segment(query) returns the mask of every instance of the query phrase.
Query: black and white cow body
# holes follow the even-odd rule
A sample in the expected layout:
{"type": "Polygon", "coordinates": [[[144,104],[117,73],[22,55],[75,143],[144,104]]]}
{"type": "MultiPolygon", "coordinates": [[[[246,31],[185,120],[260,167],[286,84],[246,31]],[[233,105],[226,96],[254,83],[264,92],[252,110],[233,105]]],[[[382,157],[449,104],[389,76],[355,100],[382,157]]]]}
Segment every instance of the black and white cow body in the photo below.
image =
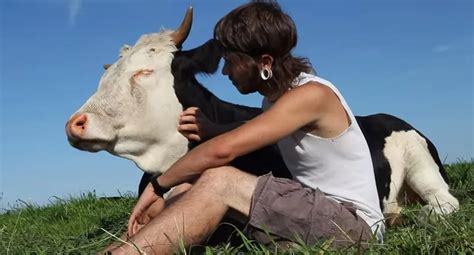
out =
{"type": "MultiPolygon", "coordinates": [[[[385,214],[399,214],[400,206],[406,202],[407,194],[413,195],[413,185],[419,193],[429,188],[417,188],[417,180],[407,177],[407,173],[416,169],[424,174],[423,179],[436,179],[433,181],[444,185],[447,181],[447,175],[434,146],[428,139],[406,122],[396,117],[386,114],[377,114],[366,116],[356,116],[357,121],[368,143],[372,158],[378,193],[380,200],[380,205],[385,214]],[[428,169],[419,169],[409,164],[417,162],[430,165],[428,169]],[[410,155],[411,151],[418,153],[418,159],[406,159],[405,155],[410,155]],[[399,143],[407,143],[406,147],[399,143]]],[[[219,99],[198,82],[194,75],[201,73],[212,73],[216,71],[221,55],[219,44],[213,39],[201,46],[189,51],[176,51],[172,64],[172,71],[174,78],[174,88],[177,96],[184,109],[192,106],[199,107],[204,114],[212,121],[222,124],[245,121],[254,117],[261,113],[261,109],[228,103],[219,99]]],[[[261,175],[271,171],[275,176],[292,178],[282,159],[277,146],[273,145],[240,158],[233,162],[234,166],[255,175],[261,175]]],[[[445,191],[445,195],[452,204],[453,208],[457,207],[455,198],[445,191]]],[[[149,175],[145,174],[142,180],[140,190],[142,190],[147,182],[149,175]]],[[[197,144],[190,144],[190,149],[197,144]]]]}

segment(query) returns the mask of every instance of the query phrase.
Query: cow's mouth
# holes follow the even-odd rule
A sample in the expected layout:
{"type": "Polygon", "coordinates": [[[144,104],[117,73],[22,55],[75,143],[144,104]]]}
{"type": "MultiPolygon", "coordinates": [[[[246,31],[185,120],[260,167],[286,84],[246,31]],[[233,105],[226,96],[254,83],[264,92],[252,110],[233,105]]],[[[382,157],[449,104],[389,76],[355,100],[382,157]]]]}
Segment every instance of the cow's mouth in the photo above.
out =
{"type": "Polygon", "coordinates": [[[91,152],[97,152],[102,150],[106,150],[109,146],[110,145],[110,141],[103,140],[99,139],[79,139],[81,140],[73,139],[68,139],[69,143],[75,148],[81,150],[91,152]]]}

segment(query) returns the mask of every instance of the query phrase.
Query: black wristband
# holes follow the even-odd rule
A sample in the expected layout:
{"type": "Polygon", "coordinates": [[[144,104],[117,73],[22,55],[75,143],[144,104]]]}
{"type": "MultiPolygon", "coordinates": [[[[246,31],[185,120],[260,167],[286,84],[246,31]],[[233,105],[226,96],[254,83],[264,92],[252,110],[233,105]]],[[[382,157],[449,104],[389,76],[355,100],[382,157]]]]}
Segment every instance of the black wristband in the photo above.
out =
{"type": "Polygon", "coordinates": [[[171,189],[169,188],[165,188],[160,185],[157,180],[157,178],[162,174],[158,174],[151,177],[150,183],[152,184],[154,191],[155,194],[161,197],[171,189]]]}

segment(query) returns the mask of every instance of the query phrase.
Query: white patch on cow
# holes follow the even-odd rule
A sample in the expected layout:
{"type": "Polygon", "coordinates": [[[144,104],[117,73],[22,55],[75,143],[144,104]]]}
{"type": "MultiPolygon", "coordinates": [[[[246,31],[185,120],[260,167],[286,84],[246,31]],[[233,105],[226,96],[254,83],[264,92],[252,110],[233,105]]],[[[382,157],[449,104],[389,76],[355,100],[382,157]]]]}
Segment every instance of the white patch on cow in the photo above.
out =
{"type": "Polygon", "coordinates": [[[76,114],[86,114],[88,121],[83,137],[89,141],[77,144],[80,149],[97,148],[106,150],[112,154],[129,159],[134,161],[140,169],[150,173],[164,172],[177,160],[187,152],[188,140],[177,131],[178,122],[182,107],[174,91],[174,78],[171,71],[171,64],[174,56],[173,54],[177,49],[170,37],[171,31],[162,31],[158,33],[154,33],[141,36],[134,46],[124,46],[120,52],[120,59],[106,70],[100,81],[97,92],[82,106],[76,114]]]}
{"type": "Polygon", "coordinates": [[[384,209],[384,213],[399,213],[401,208],[399,202],[403,200],[399,197],[404,195],[401,191],[404,181],[427,203],[425,207],[438,214],[448,214],[458,209],[460,203],[449,192],[449,187],[443,179],[440,173],[438,166],[430,154],[426,140],[414,130],[402,131],[394,132],[389,136],[385,138],[384,154],[388,161],[392,170],[389,196],[383,200],[384,209]]]}

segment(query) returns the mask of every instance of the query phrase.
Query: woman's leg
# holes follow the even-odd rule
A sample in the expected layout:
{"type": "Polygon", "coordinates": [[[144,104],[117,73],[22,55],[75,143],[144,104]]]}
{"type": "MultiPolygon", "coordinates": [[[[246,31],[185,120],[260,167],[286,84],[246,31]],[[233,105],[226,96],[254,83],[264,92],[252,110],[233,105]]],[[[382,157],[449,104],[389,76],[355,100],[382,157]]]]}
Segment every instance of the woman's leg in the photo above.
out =
{"type": "MultiPolygon", "coordinates": [[[[131,238],[131,242],[145,252],[152,254],[167,254],[171,253],[182,244],[186,247],[192,244],[200,243],[215,229],[229,209],[232,208],[247,217],[249,213],[252,194],[257,182],[257,177],[243,172],[233,167],[221,167],[207,170],[206,170],[189,190],[173,204],[166,208],[155,218],[140,230],[136,235],[131,238]]],[[[134,246],[124,246],[116,250],[117,254],[121,251],[125,254],[139,253],[134,246]]]]}

